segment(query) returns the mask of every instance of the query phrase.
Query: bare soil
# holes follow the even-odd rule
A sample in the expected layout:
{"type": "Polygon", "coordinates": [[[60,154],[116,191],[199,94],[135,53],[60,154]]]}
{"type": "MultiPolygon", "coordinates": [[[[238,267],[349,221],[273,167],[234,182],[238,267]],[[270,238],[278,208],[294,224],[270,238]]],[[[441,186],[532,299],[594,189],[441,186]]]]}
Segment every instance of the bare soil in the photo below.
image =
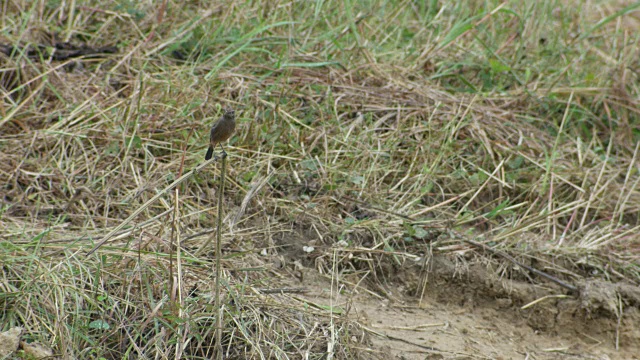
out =
{"type": "Polygon", "coordinates": [[[340,284],[332,286],[330,276],[319,273],[313,261],[299,261],[301,254],[291,252],[287,258],[293,265],[286,267],[292,276],[299,279],[291,285],[303,286],[310,290],[303,296],[311,302],[348,309],[346,314],[361,324],[369,335],[367,342],[373,358],[388,359],[638,359],[640,352],[640,289],[635,284],[613,283],[603,279],[588,279],[578,283],[579,293],[574,293],[546,280],[528,276],[508,263],[500,269],[478,257],[469,261],[462,261],[451,254],[433,255],[427,268],[420,264],[405,264],[387,269],[383,279],[378,274],[375,281],[363,280],[356,287],[347,274],[340,284]]]}

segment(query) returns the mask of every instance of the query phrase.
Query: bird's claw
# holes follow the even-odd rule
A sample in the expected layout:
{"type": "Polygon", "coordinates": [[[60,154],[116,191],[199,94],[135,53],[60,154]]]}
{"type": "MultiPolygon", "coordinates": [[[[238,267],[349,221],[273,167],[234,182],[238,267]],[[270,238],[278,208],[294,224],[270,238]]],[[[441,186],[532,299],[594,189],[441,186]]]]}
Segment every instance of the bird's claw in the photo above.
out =
{"type": "Polygon", "coordinates": [[[217,154],[214,155],[214,159],[217,161],[227,157],[227,153],[225,152],[221,152],[223,153],[217,154]]]}

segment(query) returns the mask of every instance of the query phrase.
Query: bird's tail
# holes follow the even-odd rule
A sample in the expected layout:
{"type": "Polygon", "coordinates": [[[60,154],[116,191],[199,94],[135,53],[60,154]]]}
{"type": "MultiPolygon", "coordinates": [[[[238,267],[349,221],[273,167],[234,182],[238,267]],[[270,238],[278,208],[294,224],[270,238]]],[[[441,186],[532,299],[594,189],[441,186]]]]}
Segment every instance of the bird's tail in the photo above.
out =
{"type": "Polygon", "coordinates": [[[205,156],[205,160],[207,160],[211,159],[211,158],[213,154],[214,148],[211,146],[210,145],[205,156]]]}

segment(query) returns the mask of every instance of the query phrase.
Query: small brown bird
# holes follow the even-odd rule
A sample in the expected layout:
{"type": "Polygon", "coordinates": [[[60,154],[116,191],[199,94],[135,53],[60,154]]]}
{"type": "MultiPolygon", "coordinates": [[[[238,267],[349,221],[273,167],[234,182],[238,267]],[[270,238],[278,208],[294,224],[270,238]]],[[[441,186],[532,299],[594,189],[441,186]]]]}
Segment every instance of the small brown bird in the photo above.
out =
{"type": "Polygon", "coordinates": [[[226,109],[223,115],[212,127],[210,134],[210,145],[206,154],[205,160],[209,160],[213,155],[214,150],[215,146],[219,144],[222,150],[223,156],[227,156],[222,146],[222,142],[228,140],[234,132],[235,128],[235,111],[232,109],[226,109]]]}

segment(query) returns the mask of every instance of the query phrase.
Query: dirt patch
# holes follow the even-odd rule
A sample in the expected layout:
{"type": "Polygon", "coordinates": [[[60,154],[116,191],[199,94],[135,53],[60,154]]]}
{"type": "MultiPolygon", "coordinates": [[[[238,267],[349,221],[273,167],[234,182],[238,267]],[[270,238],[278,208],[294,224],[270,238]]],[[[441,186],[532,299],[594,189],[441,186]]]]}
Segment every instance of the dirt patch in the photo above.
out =
{"type": "Polygon", "coordinates": [[[538,284],[497,275],[500,271],[480,262],[472,263],[457,263],[445,254],[433,257],[427,272],[418,264],[395,267],[385,277],[385,285],[362,282],[356,290],[345,283],[339,295],[332,291],[330,278],[311,268],[305,268],[301,284],[311,290],[306,296],[312,302],[344,306],[371,334],[371,355],[381,359],[456,359],[477,358],[498,359],[525,358],[548,359],[635,359],[640,352],[640,332],[639,289],[631,284],[613,283],[598,279],[590,279],[578,284],[579,294],[573,294],[558,285],[541,280],[538,284]]]}

